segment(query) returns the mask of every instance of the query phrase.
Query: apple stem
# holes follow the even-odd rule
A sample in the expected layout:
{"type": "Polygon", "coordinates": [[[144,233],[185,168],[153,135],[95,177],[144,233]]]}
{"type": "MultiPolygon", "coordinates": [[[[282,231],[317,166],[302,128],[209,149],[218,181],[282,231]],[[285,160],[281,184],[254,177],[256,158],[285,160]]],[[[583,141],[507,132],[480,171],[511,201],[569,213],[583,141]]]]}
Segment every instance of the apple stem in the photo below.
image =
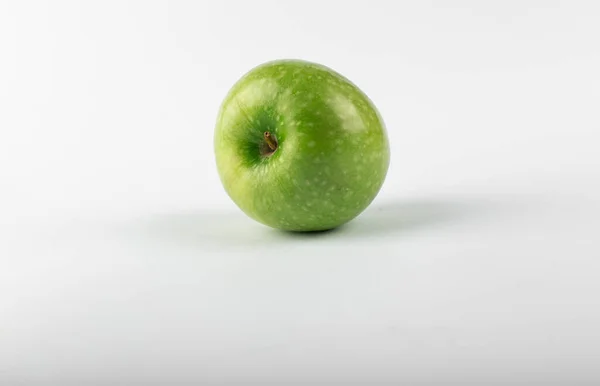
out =
{"type": "Polygon", "coordinates": [[[264,132],[264,138],[267,145],[272,152],[274,152],[277,148],[277,143],[275,139],[271,134],[271,133],[267,131],[268,132],[264,132]]]}

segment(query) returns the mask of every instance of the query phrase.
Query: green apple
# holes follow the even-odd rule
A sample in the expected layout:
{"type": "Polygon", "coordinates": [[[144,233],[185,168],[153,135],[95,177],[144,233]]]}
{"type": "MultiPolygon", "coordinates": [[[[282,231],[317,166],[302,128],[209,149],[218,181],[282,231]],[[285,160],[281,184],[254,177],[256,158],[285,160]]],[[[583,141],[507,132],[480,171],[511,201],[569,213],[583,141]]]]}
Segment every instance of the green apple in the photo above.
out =
{"type": "Polygon", "coordinates": [[[252,69],[236,82],[226,96],[220,107],[214,135],[214,146],[217,166],[221,181],[227,193],[239,208],[250,217],[270,227],[293,231],[317,231],[335,228],[358,216],[372,201],[379,192],[388,170],[390,156],[388,139],[384,123],[377,109],[365,93],[343,76],[326,66],[301,60],[277,60],[262,64],[252,69]]]}

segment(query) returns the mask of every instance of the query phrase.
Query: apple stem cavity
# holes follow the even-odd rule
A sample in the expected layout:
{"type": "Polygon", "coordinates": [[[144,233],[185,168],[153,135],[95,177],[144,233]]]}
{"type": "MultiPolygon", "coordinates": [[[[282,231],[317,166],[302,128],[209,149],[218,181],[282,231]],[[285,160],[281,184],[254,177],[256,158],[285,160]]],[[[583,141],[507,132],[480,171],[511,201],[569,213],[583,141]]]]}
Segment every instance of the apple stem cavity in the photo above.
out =
{"type": "Polygon", "coordinates": [[[263,135],[266,144],[268,149],[264,149],[267,150],[262,154],[265,156],[269,156],[273,154],[277,149],[278,148],[278,144],[275,138],[270,132],[266,131],[263,135]]]}

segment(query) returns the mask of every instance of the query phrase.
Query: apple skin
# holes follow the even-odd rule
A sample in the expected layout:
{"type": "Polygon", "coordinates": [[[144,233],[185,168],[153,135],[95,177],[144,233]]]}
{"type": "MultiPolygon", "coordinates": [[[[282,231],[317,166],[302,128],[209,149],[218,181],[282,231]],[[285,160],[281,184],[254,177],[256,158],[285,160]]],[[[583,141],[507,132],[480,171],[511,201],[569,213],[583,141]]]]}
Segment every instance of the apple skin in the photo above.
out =
{"type": "Polygon", "coordinates": [[[344,77],[326,66],[302,60],[282,59],[261,64],[243,75],[233,86],[221,104],[214,133],[214,147],[218,172],[226,192],[239,208],[251,218],[270,227],[291,231],[319,231],[335,228],[355,218],[368,206],[379,192],[387,173],[390,160],[389,144],[384,123],[374,104],[359,88],[344,77]]]}

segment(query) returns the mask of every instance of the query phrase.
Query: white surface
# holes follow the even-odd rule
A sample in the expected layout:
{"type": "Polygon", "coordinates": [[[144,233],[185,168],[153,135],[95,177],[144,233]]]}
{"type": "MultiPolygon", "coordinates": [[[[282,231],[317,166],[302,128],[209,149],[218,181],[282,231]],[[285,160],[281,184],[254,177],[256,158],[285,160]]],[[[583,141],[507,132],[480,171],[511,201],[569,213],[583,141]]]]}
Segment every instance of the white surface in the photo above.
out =
{"type": "Polygon", "coordinates": [[[83,385],[304,384],[400,382],[431,385],[500,384],[598,384],[600,380],[600,154],[600,43],[599,5],[593,2],[382,2],[9,2],[0,6],[0,385],[83,385]],[[387,124],[393,152],[386,187],[366,213],[341,230],[310,237],[278,233],[246,219],[225,195],[218,180],[212,155],[212,132],[217,108],[230,86],[246,71],[263,61],[285,57],[301,58],[329,65],[357,83],[376,102],[387,124]]]}

